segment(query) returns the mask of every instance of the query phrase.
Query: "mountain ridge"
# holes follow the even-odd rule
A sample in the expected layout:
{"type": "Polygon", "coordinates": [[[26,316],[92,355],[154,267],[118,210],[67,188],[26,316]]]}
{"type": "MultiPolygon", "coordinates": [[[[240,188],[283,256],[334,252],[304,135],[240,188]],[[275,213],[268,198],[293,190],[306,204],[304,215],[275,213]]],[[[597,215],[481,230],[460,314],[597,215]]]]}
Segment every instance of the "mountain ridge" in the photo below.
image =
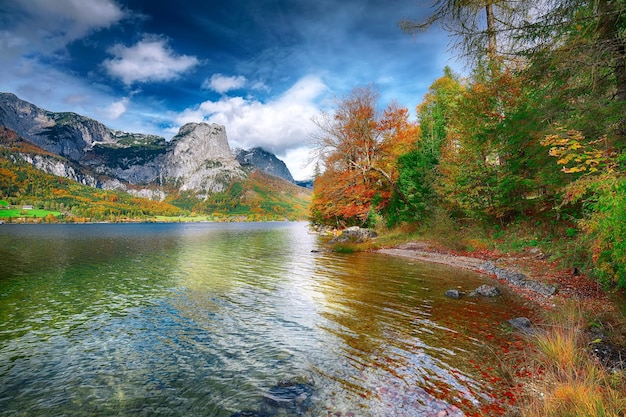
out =
{"type": "Polygon", "coordinates": [[[264,155],[270,161],[264,165],[258,157],[252,164],[249,160],[241,164],[229,146],[225,127],[217,124],[189,123],[181,127],[178,134],[169,141],[159,136],[110,129],[100,122],[72,112],[50,112],[24,100],[11,93],[0,93],[0,124],[42,149],[66,159],[70,166],[63,169],[60,161],[44,163],[42,157],[30,158],[31,162],[54,174],[62,174],[74,171],[73,176],[85,184],[105,189],[131,190],[160,199],[171,192],[191,192],[197,197],[206,199],[211,194],[225,190],[231,182],[246,178],[251,169],[259,169],[272,175],[276,175],[294,183],[293,179],[285,164],[274,155],[259,148],[242,152],[246,155],[264,155]]]}

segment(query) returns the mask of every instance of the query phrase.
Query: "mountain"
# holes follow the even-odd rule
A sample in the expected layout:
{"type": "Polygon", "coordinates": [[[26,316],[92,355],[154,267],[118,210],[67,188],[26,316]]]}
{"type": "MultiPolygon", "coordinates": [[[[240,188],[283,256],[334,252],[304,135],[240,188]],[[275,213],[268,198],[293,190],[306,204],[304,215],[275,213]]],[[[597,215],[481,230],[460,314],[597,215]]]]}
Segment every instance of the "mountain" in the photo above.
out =
{"type": "Polygon", "coordinates": [[[312,177],[311,179],[305,180],[295,181],[295,184],[301,187],[307,188],[308,189],[312,189],[314,184],[314,180],[312,177]]]}
{"type": "Polygon", "coordinates": [[[66,162],[33,160],[40,168],[63,176],[72,169],[72,178],[84,184],[106,189],[119,189],[163,199],[166,194],[174,192],[189,192],[200,198],[205,198],[214,193],[226,190],[232,182],[246,178],[254,167],[293,182],[291,174],[283,162],[270,153],[258,148],[248,151],[238,151],[236,158],[229,146],[224,125],[200,123],[190,123],[181,127],[177,135],[169,141],[162,137],[114,130],[95,120],[73,113],[57,113],[44,110],[9,93],[0,93],[0,125],[10,129],[34,145],[54,155],[65,158],[66,162]],[[58,164],[67,164],[66,170],[58,164]]]}
{"type": "MultiPolygon", "coordinates": [[[[166,195],[160,190],[128,186],[127,192],[93,187],[93,178],[84,177],[66,158],[45,151],[7,128],[0,126],[0,200],[7,201],[13,206],[31,205],[36,208],[56,211],[51,213],[53,220],[57,216],[64,221],[127,221],[131,220],[154,221],[159,216],[164,216],[172,221],[188,216],[214,220],[248,220],[253,221],[276,220],[301,220],[307,218],[311,195],[310,191],[278,177],[267,174],[256,168],[248,172],[245,178],[233,180],[223,191],[213,193],[201,200],[187,191],[173,191],[166,195]]],[[[11,220],[11,215],[0,209],[0,221],[11,220]]]]}
{"type": "Polygon", "coordinates": [[[236,148],[234,152],[236,160],[243,166],[251,165],[256,167],[265,173],[282,178],[292,183],[295,183],[291,173],[284,162],[276,157],[275,155],[259,147],[256,147],[249,150],[247,150],[236,148]]]}

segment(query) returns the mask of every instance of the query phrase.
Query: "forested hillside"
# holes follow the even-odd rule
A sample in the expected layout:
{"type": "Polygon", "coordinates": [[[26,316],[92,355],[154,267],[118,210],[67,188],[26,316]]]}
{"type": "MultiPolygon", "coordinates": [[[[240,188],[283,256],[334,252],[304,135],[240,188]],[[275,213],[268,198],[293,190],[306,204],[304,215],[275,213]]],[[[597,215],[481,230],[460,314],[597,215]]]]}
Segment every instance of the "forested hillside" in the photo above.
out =
{"type": "Polygon", "coordinates": [[[296,220],[306,218],[310,195],[306,189],[294,185],[285,180],[252,170],[248,177],[232,183],[224,192],[215,193],[205,200],[197,197],[192,193],[171,192],[165,201],[158,201],[137,197],[123,191],[98,189],[58,176],[43,172],[24,160],[23,155],[42,156],[68,163],[64,158],[47,152],[20,137],[13,131],[0,127],[0,199],[17,209],[11,210],[0,206],[0,219],[11,221],[35,216],[34,211],[21,209],[25,206],[48,211],[44,221],[105,221],[176,220],[181,218],[219,220],[296,220]]]}
{"type": "Polygon", "coordinates": [[[626,3],[622,1],[548,1],[539,6],[529,1],[462,3],[439,0],[429,20],[400,22],[402,29],[417,36],[434,24],[442,24],[452,34],[458,55],[471,65],[470,75],[462,78],[446,67],[417,106],[418,121],[411,122],[408,110],[390,104],[382,111],[375,85],[356,87],[351,94],[338,100],[334,113],[321,115],[317,120],[321,133],[317,138],[317,149],[322,165],[315,181],[311,218],[316,222],[336,226],[359,225],[373,226],[410,224],[432,228],[443,222],[455,224],[461,242],[463,227],[479,227],[493,235],[523,228],[535,235],[535,241],[551,242],[568,241],[571,266],[585,268],[606,282],[626,289],[626,3]]]}

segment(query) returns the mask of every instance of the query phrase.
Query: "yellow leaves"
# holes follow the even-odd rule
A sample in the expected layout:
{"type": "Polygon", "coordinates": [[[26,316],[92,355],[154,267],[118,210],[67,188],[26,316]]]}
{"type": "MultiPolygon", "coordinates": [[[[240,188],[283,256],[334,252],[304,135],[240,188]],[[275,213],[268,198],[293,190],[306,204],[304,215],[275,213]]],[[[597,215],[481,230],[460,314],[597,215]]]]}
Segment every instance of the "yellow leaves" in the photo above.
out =
{"type": "Polygon", "coordinates": [[[615,163],[610,150],[602,149],[603,145],[607,143],[607,137],[602,137],[593,141],[588,141],[581,132],[573,129],[567,130],[561,127],[557,127],[558,134],[547,135],[541,142],[543,146],[550,146],[549,155],[558,159],[556,164],[563,165],[563,172],[568,173],[581,173],[585,172],[592,173],[598,172],[602,169],[606,169],[609,173],[613,171],[615,163]]]}
{"type": "Polygon", "coordinates": [[[563,167],[563,171],[566,173],[573,173],[582,172],[586,170],[586,167],[582,166],[576,166],[578,167],[568,168],[563,167]]]}

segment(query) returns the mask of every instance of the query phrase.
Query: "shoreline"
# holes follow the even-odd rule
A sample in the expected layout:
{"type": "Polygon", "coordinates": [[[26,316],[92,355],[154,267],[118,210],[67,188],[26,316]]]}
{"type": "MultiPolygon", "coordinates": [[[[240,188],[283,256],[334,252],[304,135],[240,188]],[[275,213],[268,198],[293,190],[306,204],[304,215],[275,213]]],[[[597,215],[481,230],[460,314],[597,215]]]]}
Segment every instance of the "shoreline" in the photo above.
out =
{"type": "Polygon", "coordinates": [[[471,253],[457,253],[434,246],[422,241],[412,241],[393,247],[377,249],[373,252],[420,261],[442,264],[472,271],[490,276],[500,284],[505,285],[519,295],[534,302],[544,309],[551,310],[559,304],[571,300],[575,300],[595,311],[614,311],[615,307],[608,294],[602,288],[600,284],[583,274],[579,274],[575,271],[560,270],[557,265],[546,260],[543,254],[530,252],[513,255],[509,254],[487,253],[482,252],[475,256],[471,253]]]}

